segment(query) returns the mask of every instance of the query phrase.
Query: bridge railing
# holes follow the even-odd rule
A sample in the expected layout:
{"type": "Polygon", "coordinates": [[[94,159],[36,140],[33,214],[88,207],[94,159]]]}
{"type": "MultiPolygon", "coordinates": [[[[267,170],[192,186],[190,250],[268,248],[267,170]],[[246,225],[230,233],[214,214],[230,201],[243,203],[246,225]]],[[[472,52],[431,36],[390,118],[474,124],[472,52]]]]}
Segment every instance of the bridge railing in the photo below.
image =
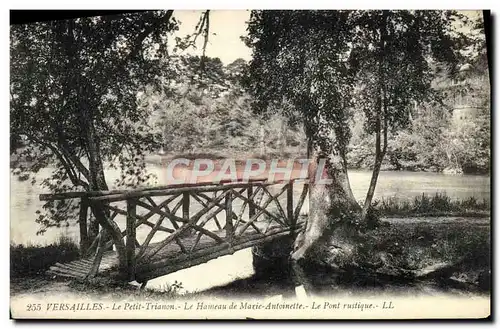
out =
{"type": "Polygon", "coordinates": [[[251,240],[260,239],[264,241],[268,238],[293,232],[298,228],[297,220],[307,193],[308,185],[306,180],[300,196],[294,206],[294,180],[269,182],[264,180],[253,180],[248,182],[238,183],[224,182],[220,184],[209,183],[174,185],[124,191],[120,190],[110,191],[74,192],[58,194],[40,194],[40,200],[58,200],[72,198],[80,198],[80,209],[78,221],[80,232],[80,247],[84,255],[95,254],[94,263],[98,267],[104,251],[109,249],[114,245],[109,233],[102,226],[98,234],[90,242],[88,224],[88,210],[97,205],[105,209],[110,219],[117,223],[125,246],[125,255],[121,255],[127,264],[119,264],[130,280],[134,279],[137,267],[150,271],[173,262],[173,254],[179,259],[192,259],[198,257],[207,257],[207,253],[227,254],[229,249],[237,250],[249,244],[251,240]]]}

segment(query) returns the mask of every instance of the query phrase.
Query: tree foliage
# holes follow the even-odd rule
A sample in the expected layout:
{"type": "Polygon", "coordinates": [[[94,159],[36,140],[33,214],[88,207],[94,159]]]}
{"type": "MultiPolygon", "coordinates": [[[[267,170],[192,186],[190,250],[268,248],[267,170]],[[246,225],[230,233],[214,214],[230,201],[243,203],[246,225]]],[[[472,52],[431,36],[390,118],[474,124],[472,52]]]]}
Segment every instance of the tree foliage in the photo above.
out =
{"type": "Polygon", "coordinates": [[[351,99],[346,96],[351,94],[353,85],[352,74],[349,64],[349,45],[353,31],[349,23],[349,12],[339,11],[253,11],[248,26],[248,36],[245,41],[247,45],[253,49],[253,57],[249,67],[247,85],[251,94],[255,99],[255,107],[263,111],[270,107],[283,108],[283,104],[290,104],[285,109],[288,115],[304,124],[309,132],[313,142],[322,144],[323,149],[333,151],[345,148],[349,135],[349,130],[346,124],[351,99]],[[333,127],[337,138],[334,140],[328,139],[333,127]]]}
{"type": "MultiPolygon", "coordinates": [[[[65,191],[74,189],[101,190],[109,188],[104,173],[103,163],[107,162],[121,170],[121,179],[118,185],[132,185],[146,181],[143,157],[145,153],[156,149],[160,136],[149,131],[147,123],[147,114],[138,102],[138,93],[147,86],[157,86],[174,73],[169,65],[166,43],[169,33],[177,29],[177,22],[172,16],[172,11],[153,11],[96,17],[83,17],[73,20],[52,21],[11,26],[11,75],[10,92],[11,136],[16,140],[24,140],[23,146],[16,150],[17,173],[36,172],[43,167],[50,166],[54,167],[54,174],[42,182],[43,186],[55,191],[65,191]]],[[[48,215],[42,213],[38,221],[48,226],[57,225],[66,215],[58,208],[63,202],[57,204],[47,203],[48,215]]]]}

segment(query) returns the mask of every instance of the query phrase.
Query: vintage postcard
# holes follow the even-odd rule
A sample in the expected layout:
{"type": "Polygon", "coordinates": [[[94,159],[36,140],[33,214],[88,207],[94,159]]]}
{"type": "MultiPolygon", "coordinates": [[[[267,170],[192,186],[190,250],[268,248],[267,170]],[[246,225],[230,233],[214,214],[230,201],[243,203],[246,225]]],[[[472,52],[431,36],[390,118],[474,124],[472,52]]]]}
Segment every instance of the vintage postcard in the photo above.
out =
{"type": "MultiPolygon", "coordinates": [[[[10,21],[10,312],[13,319],[482,319],[490,317],[491,275],[491,217],[490,20],[488,11],[425,10],[160,10],[152,11],[95,13],[66,11],[25,21],[10,21]]],[[[26,13],[12,12],[12,17],[28,17],[26,13]]]]}

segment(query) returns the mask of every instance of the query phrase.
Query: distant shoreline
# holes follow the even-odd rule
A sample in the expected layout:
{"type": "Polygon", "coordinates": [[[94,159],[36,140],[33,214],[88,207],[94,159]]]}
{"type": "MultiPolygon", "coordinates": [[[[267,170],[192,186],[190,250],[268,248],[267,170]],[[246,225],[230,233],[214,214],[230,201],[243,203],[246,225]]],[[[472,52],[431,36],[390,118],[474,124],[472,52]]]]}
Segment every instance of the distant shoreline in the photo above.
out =
{"type": "MultiPolygon", "coordinates": [[[[175,159],[181,158],[192,159],[208,159],[222,163],[227,159],[234,159],[236,163],[243,163],[247,159],[252,158],[265,160],[278,159],[306,159],[307,157],[302,154],[278,156],[274,154],[262,155],[235,153],[234,156],[230,156],[216,153],[181,153],[177,154],[164,154],[166,155],[155,154],[147,155],[145,159],[145,163],[159,166],[167,163],[175,159]]],[[[418,168],[418,169],[407,167],[398,170],[393,166],[382,165],[381,171],[386,172],[398,172],[402,171],[411,172],[438,173],[450,176],[475,175],[486,176],[490,176],[490,172],[461,172],[461,170],[456,170],[445,168],[442,170],[435,170],[432,168],[418,168]]],[[[353,167],[348,166],[347,170],[356,170],[371,171],[373,168],[365,167],[353,167]]]]}
{"type": "MultiPolygon", "coordinates": [[[[263,155],[259,155],[251,152],[236,152],[232,155],[225,154],[214,151],[208,152],[179,153],[153,154],[149,154],[145,156],[145,163],[147,164],[161,166],[175,159],[181,158],[192,159],[210,159],[222,163],[227,159],[234,159],[237,164],[242,163],[249,158],[266,160],[277,159],[307,159],[306,155],[301,153],[280,155],[272,153],[263,155]]],[[[491,176],[491,171],[483,172],[463,172],[459,170],[451,168],[445,168],[441,170],[437,170],[434,168],[419,168],[405,167],[398,170],[394,166],[386,165],[382,165],[381,172],[411,172],[434,173],[438,173],[450,176],[457,176],[470,175],[487,176],[491,176]]],[[[372,169],[368,167],[362,167],[348,166],[347,170],[356,170],[371,171],[372,169]]],[[[15,155],[12,153],[10,160],[10,169],[13,170],[17,168],[14,166],[15,160],[15,155]]],[[[30,163],[23,162],[19,162],[16,164],[27,165],[30,163]]]]}

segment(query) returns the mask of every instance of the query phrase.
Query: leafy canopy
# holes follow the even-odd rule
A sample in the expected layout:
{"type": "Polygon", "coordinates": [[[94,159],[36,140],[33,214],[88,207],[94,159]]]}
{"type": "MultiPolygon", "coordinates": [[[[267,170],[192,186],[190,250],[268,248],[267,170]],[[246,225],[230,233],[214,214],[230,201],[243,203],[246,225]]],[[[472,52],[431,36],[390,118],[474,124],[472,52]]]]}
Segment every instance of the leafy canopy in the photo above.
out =
{"type": "Polygon", "coordinates": [[[368,129],[374,132],[376,117],[381,115],[379,99],[382,93],[387,107],[384,116],[391,127],[406,126],[409,112],[415,101],[422,101],[433,96],[431,83],[434,72],[433,62],[446,62],[452,69],[459,60],[455,48],[459,46],[463,35],[452,32],[452,22],[463,17],[451,11],[252,11],[248,27],[247,45],[253,49],[253,58],[250,64],[247,85],[255,100],[254,107],[262,112],[273,105],[292,104],[289,116],[304,123],[313,142],[326,146],[328,151],[337,150],[344,152],[350,136],[347,120],[352,114],[353,108],[361,108],[365,111],[368,129]]]}
{"type": "MultiPolygon", "coordinates": [[[[138,93],[148,86],[156,86],[175,75],[175,67],[169,64],[167,41],[169,34],[177,29],[178,23],[172,16],[172,11],[152,11],[97,17],[84,17],[72,20],[43,22],[11,26],[11,75],[10,92],[11,136],[14,141],[23,141],[20,148],[15,149],[15,172],[26,178],[26,172],[36,172],[47,166],[54,167],[53,175],[43,180],[41,185],[55,192],[71,190],[75,188],[91,189],[91,169],[89,165],[91,147],[96,148],[103,161],[121,169],[122,174],[118,185],[133,185],[146,181],[149,177],[145,174],[144,153],[157,149],[160,135],[148,129],[146,107],[138,103],[138,93]],[[84,130],[89,122],[95,127],[95,136],[89,139],[84,130]],[[90,113],[90,121],[84,121],[83,111],[90,113]]],[[[41,215],[38,221],[46,225],[51,225],[50,217],[57,224],[65,218],[64,209],[69,210],[72,206],[63,202],[45,204],[49,216],[41,215]]]]}

